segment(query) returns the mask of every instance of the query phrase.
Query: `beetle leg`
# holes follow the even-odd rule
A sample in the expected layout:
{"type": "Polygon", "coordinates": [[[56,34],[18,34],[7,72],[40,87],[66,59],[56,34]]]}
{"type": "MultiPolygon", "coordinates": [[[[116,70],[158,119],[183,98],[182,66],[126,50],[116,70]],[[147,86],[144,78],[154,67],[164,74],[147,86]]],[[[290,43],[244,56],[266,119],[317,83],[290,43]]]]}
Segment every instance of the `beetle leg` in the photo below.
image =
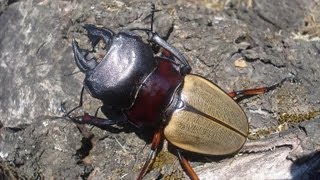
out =
{"type": "Polygon", "coordinates": [[[161,136],[161,128],[157,131],[156,131],[153,137],[151,148],[151,150],[144,165],[139,174],[137,178],[137,180],[141,180],[143,177],[145,175],[152,165],[154,163],[156,155],[158,151],[162,137],[161,136]]]}
{"type": "Polygon", "coordinates": [[[191,69],[191,67],[185,57],[174,47],[168,43],[163,39],[155,32],[153,31],[154,15],[155,12],[160,11],[155,9],[155,5],[153,4],[152,3],[151,14],[151,25],[150,29],[138,28],[132,28],[130,29],[131,31],[136,30],[138,30],[146,32],[148,34],[149,38],[148,37],[149,42],[152,42],[156,44],[173,54],[173,56],[177,59],[180,66],[180,70],[183,75],[190,73],[191,69]]]}
{"type": "Polygon", "coordinates": [[[271,86],[265,87],[261,87],[257,88],[249,89],[240,90],[227,93],[230,97],[234,98],[238,98],[240,96],[247,96],[263,94],[270,91],[275,89],[283,84],[285,81],[292,80],[294,81],[295,80],[289,77],[287,78],[285,78],[278,83],[271,86]]]}
{"type": "MultiPolygon", "coordinates": [[[[125,120],[120,119],[109,119],[101,118],[97,117],[97,112],[96,112],[95,116],[92,116],[85,112],[83,116],[80,116],[74,117],[70,115],[66,116],[74,122],[74,123],[83,124],[88,124],[102,128],[109,126],[114,125],[125,120]]],[[[96,110],[98,111],[99,109],[96,110]]]]}
{"type": "Polygon", "coordinates": [[[79,108],[83,106],[83,102],[84,86],[83,86],[81,90],[79,103],[78,106],[75,107],[70,110],[71,111],[66,112],[63,102],[61,105],[61,111],[65,113],[65,114],[62,116],[67,117],[73,121],[73,122],[81,124],[88,124],[93,125],[99,127],[103,127],[113,125],[123,121],[126,121],[122,118],[116,119],[109,119],[101,118],[97,117],[98,110],[101,108],[96,109],[95,116],[92,116],[87,113],[86,113],[82,116],[74,117],[70,115],[72,112],[79,108]]]}
{"type": "Polygon", "coordinates": [[[178,148],[175,148],[177,153],[177,155],[181,165],[191,180],[199,180],[199,178],[189,163],[187,159],[183,156],[178,148]]]}
{"type": "Polygon", "coordinates": [[[230,97],[234,98],[238,98],[237,97],[245,95],[245,96],[248,95],[248,96],[253,95],[263,94],[270,90],[268,87],[261,87],[259,88],[247,89],[235,91],[227,93],[230,97]]]}
{"type": "Polygon", "coordinates": [[[70,114],[77,109],[81,107],[82,107],[83,103],[83,96],[84,90],[84,86],[83,85],[81,91],[80,95],[80,98],[78,106],[74,107],[74,108],[67,112],[65,112],[64,103],[61,104],[61,111],[65,113],[63,116],[65,117],[69,117],[70,119],[70,114]]]}
{"type": "Polygon", "coordinates": [[[97,117],[97,115],[93,116],[92,116],[87,113],[83,114],[85,115],[75,118],[71,118],[71,120],[77,123],[82,124],[89,124],[94,126],[101,127],[101,128],[119,123],[119,120],[112,119],[108,119],[102,118],[97,117]]]}
{"type": "Polygon", "coordinates": [[[172,46],[159,36],[156,32],[151,32],[151,31],[149,32],[150,40],[151,41],[157,44],[161,47],[173,54],[174,57],[178,60],[180,65],[181,65],[181,73],[183,74],[187,74],[191,71],[191,67],[186,59],[176,48],[172,46]]]}
{"type": "Polygon", "coordinates": [[[187,74],[191,71],[191,67],[186,59],[176,48],[172,46],[163,39],[155,32],[153,30],[154,17],[154,13],[159,10],[155,10],[155,6],[152,2],[151,13],[151,25],[149,33],[149,37],[151,41],[157,44],[161,47],[165,49],[174,55],[181,64],[182,65],[181,69],[181,73],[183,74],[187,74]]]}

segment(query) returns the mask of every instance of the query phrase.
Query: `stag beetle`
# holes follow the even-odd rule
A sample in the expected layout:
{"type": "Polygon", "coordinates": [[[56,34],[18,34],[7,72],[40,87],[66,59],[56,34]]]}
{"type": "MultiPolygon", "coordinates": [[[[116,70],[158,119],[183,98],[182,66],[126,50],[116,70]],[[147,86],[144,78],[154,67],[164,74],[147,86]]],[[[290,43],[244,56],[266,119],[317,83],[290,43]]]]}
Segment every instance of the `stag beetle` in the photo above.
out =
{"type": "Polygon", "coordinates": [[[178,159],[188,175],[191,179],[198,179],[196,174],[182,154],[182,150],[209,155],[224,155],[236,153],[244,144],[248,135],[248,122],[245,113],[233,99],[245,95],[262,94],[277,87],[280,83],[272,86],[231,92],[227,94],[217,86],[203,77],[194,74],[190,74],[191,68],[187,60],[178,50],[163,39],[153,30],[153,16],[155,11],[153,5],[151,25],[151,29],[130,29],[116,34],[112,30],[91,25],[83,25],[94,48],[101,38],[107,46],[107,52],[99,64],[95,58],[88,59],[82,54],[84,50],[80,49],[76,40],[72,40],[72,45],[76,64],[81,72],[85,73],[84,86],[81,91],[80,104],[64,115],[79,122],[100,126],[107,126],[116,124],[123,121],[127,121],[139,128],[151,128],[155,129],[150,153],[137,179],[142,179],[154,161],[161,141],[164,138],[175,147],[178,159]],[[107,119],[92,116],[86,113],[79,120],[69,114],[76,109],[82,106],[82,96],[85,88],[93,97],[102,101],[101,111],[106,115],[107,119]],[[149,42],[145,42],[134,31],[142,31],[147,33],[149,42]],[[161,47],[163,54],[157,55],[154,46],[161,47]]]}

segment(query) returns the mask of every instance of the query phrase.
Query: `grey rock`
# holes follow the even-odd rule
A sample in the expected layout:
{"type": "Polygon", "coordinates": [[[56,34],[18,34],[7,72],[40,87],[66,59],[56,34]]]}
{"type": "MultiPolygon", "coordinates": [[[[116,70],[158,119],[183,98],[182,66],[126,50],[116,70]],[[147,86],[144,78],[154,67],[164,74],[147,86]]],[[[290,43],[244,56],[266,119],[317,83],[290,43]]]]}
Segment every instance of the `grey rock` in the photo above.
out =
{"type": "MultiPolygon", "coordinates": [[[[283,82],[278,88],[265,94],[243,99],[239,103],[247,114],[252,132],[264,129],[269,133],[260,136],[261,139],[250,140],[238,156],[220,158],[194,155],[190,155],[191,163],[200,177],[210,179],[214,177],[223,179],[234,178],[296,178],[315,177],[319,171],[319,137],[320,81],[320,34],[319,30],[320,6],[313,0],[301,1],[296,0],[272,1],[250,1],[246,3],[237,1],[221,1],[215,7],[203,2],[162,0],[156,4],[157,9],[162,9],[155,16],[155,29],[186,56],[193,68],[192,73],[201,75],[212,81],[228,92],[235,90],[274,85],[289,76],[292,80],[283,82]],[[234,64],[239,60],[243,60],[246,64],[243,68],[234,64]],[[280,119],[286,121],[286,125],[278,125],[280,119]]],[[[103,130],[73,123],[62,116],[59,110],[61,102],[66,102],[66,108],[70,109],[78,104],[83,77],[74,63],[71,47],[71,39],[76,38],[82,48],[90,48],[81,24],[90,23],[109,28],[116,32],[133,27],[150,27],[149,20],[150,6],[148,1],[97,1],[52,1],[26,0],[24,1],[0,1],[0,135],[0,177],[17,177],[28,179],[44,178],[69,179],[132,179],[137,176],[149,151],[150,137],[144,137],[142,132],[128,125],[103,130]]],[[[157,159],[156,166],[146,175],[146,179],[154,179],[161,175],[165,177],[184,178],[185,176],[176,158],[168,155],[167,146],[163,146],[161,158],[157,159]]],[[[84,111],[94,114],[100,102],[93,99],[86,92],[84,108],[74,113],[81,116],[84,111]]]]}

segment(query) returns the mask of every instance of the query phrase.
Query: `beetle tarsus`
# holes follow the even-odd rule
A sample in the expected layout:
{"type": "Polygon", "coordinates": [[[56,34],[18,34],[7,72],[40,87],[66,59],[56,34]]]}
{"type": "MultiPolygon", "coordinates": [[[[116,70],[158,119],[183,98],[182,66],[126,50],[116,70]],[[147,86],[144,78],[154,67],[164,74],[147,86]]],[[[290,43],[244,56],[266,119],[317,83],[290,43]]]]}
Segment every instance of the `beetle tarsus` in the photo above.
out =
{"type": "Polygon", "coordinates": [[[81,107],[82,107],[83,103],[83,101],[84,87],[83,85],[80,93],[80,97],[78,106],[77,106],[73,108],[69,111],[67,112],[65,108],[65,102],[62,102],[60,107],[60,111],[64,113],[63,117],[69,117],[70,119],[70,114],[77,109],[81,107]]]}
{"type": "Polygon", "coordinates": [[[95,114],[95,116],[92,116],[85,112],[83,116],[80,116],[74,117],[69,114],[68,113],[73,111],[72,110],[67,113],[66,114],[65,111],[66,112],[64,105],[64,103],[61,103],[61,107],[60,108],[62,112],[65,112],[64,116],[62,117],[66,117],[68,118],[73,122],[79,124],[87,124],[95,126],[104,129],[102,128],[108,127],[112,125],[118,124],[119,123],[124,121],[126,120],[121,121],[123,120],[108,119],[102,118],[97,117],[97,111],[100,109],[98,108],[95,114]]]}
{"type": "Polygon", "coordinates": [[[268,87],[266,87],[266,92],[273,90],[274,90],[279,87],[285,82],[287,81],[292,82],[296,82],[296,79],[293,77],[287,77],[283,79],[280,81],[280,82],[268,87]]]}
{"type": "Polygon", "coordinates": [[[73,122],[79,124],[83,124],[82,121],[83,116],[75,117],[71,116],[69,112],[71,112],[75,109],[74,107],[71,111],[67,112],[65,108],[65,102],[62,102],[60,108],[59,107],[60,112],[64,113],[63,117],[67,117],[68,118],[73,122]]]}
{"type": "Polygon", "coordinates": [[[101,118],[97,117],[98,111],[99,111],[101,107],[97,108],[97,109],[94,116],[89,115],[88,113],[84,113],[84,115],[82,116],[74,117],[70,115],[72,112],[79,108],[83,106],[83,102],[84,86],[83,86],[81,90],[79,102],[78,106],[77,106],[73,108],[69,111],[67,113],[65,106],[65,102],[62,102],[60,108],[59,107],[60,112],[64,113],[63,117],[66,117],[73,121],[74,123],[83,124],[89,124],[94,126],[101,127],[101,128],[119,123],[125,121],[125,119],[123,118],[113,119],[109,119],[101,118]]]}

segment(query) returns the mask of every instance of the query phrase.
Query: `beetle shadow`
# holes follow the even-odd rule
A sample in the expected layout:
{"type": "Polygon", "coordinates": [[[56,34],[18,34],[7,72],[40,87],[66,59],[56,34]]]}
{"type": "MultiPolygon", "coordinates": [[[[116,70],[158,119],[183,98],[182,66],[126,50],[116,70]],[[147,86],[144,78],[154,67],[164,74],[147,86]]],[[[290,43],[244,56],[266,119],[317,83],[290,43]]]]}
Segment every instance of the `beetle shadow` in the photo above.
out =
{"type": "MultiPolygon", "coordinates": [[[[77,126],[79,129],[79,126],[87,126],[86,130],[87,129],[98,128],[104,131],[105,131],[109,132],[113,134],[126,133],[126,134],[133,133],[148,144],[150,144],[152,141],[153,136],[156,130],[156,128],[139,128],[135,126],[128,121],[121,121],[114,123],[110,124],[106,123],[100,123],[95,120],[93,123],[83,122],[78,119],[82,119],[85,117],[83,116],[79,116],[75,117],[71,116],[66,117],[64,116],[59,116],[55,118],[62,118],[66,119],[77,126]]],[[[93,116],[88,115],[91,117],[97,117],[99,121],[100,120],[103,121],[108,119],[103,119],[107,117],[108,116],[104,115],[105,117],[104,118],[97,116],[97,113],[93,116]]],[[[65,113],[66,115],[66,111],[64,105],[64,104],[61,104],[60,111],[65,113]]],[[[96,109],[99,110],[100,108],[96,109]]],[[[102,111],[101,112],[104,114],[102,111]]]]}
{"type": "Polygon", "coordinates": [[[181,151],[182,155],[188,159],[188,161],[193,162],[203,163],[218,162],[222,160],[228,158],[230,158],[235,157],[233,156],[237,154],[237,152],[231,154],[225,155],[211,155],[201,154],[185,150],[179,148],[173,145],[169,142],[168,145],[168,151],[177,156],[176,152],[175,154],[175,149],[177,149],[177,148],[181,151]]]}
{"type": "Polygon", "coordinates": [[[294,162],[292,165],[290,170],[293,178],[292,177],[293,180],[304,179],[320,179],[320,151],[312,153],[311,153],[302,157],[301,157],[294,161],[294,162]]]}
{"type": "Polygon", "coordinates": [[[252,97],[256,96],[258,95],[243,95],[234,99],[233,100],[237,103],[239,103],[244,100],[248,99],[252,97]]]}
{"type": "MultiPolygon", "coordinates": [[[[149,146],[152,142],[153,136],[155,133],[156,129],[152,129],[148,128],[140,129],[136,127],[128,122],[121,122],[116,125],[116,127],[112,126],[106,126],[102,127],[94,126],[106,131],[117,134],[124,132],[125,133],[135,133],[136,136],[146,142],[149,146]]],[[[237,152],[231,154],[225,155],[209,155],[201,154],[181,149],[175,146],[168,141],[168,149],[169,152],[174,155],[177,156],[175,149],[177,149],[177,148],[181,151],[182,155],[186,157],[189,161],[194,162],[199,162],[203,163],[212,162],[217,162],[227,158],[230,158],[237,154],[237,152]]],[[[165,138],[162,138],[160,144],[157,151],[161,151],[163,148],[164,141],[167,141],[165,138]]]]}
{"type": "Polygon", "coordinates": [[[156,129],[148,128],[141,129],[136,127],[128,122],[126,121],[124,122],[120,122],[115,125],[99,126],[92,126],[106,131],[107,131],[114,134],[124,133],[128,134],[131,133],[135,133],[136,136],[144,141],[148,144],[152,143],[152,139],[156,129]]]}

